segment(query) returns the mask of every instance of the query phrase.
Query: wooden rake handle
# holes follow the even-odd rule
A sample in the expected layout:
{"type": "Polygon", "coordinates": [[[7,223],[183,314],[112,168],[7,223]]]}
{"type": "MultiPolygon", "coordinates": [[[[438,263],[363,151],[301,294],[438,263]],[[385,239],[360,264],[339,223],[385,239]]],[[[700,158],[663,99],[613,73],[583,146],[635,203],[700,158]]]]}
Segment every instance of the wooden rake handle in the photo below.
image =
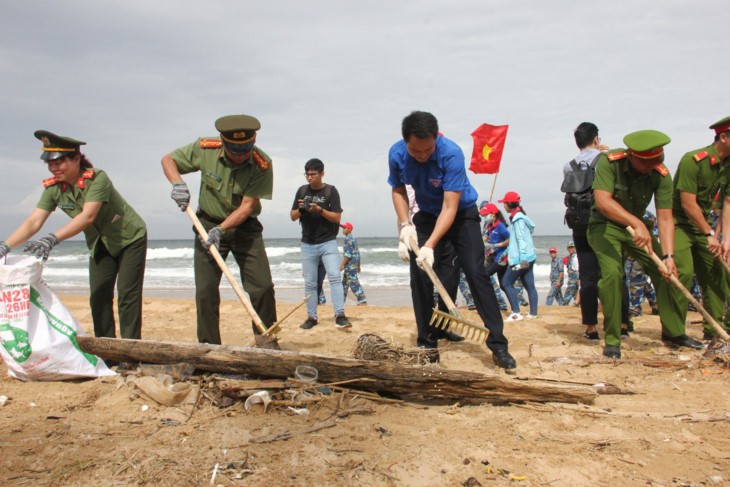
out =
{"type": "MultiPolygon", "coordinates": [[[[247,311],[259,332],[264,335],[274,334],[276,327],[272,327],[268,330],[254,309],[252,304],[241,287],[238,283],[221,256],[217,248],[214,245],[209,247],[209,251],[218,265],[247,311]]],[[[185,211],[193,223],[194,226],[202,238],[207,240],[208,234],[189,204],[185,211]]]]}
{"type": "MultiPolygon", "coordinates": [[[[462,317],[456,305],[451,298],[433,269],[427,262],[422,263],[422,268],[427,274],[437,290],[438,294],[446,305],[451,315],[457,317],[462,317]]],[[[409,243],[410,248],[418,258],[420,250],[416,240],[411,236],[409,243]]]]}
{"type": "MultiPolygon", "coordinates": [[[[703,317],[715,330],[720,338],[726,341],[730,340],[730,336],[726,332],[687,289],[675,276],[670,274],[669,280],[689,301],[698,311],[703,317]]],[[[650,246],[642,249],[650,256],[652,260],[663,273],[668,274],[668,269],[664,263],[653,251],[650,246]]],[[[633,238],[635,235],[633,228],[627,226],[627,230],[633,238]]]]}

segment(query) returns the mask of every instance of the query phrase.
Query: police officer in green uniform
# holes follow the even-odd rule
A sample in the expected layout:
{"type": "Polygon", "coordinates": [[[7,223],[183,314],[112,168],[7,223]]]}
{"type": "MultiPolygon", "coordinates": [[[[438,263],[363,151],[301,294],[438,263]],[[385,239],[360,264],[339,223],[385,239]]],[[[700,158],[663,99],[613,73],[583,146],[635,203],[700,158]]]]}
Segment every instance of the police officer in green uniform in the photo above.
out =
{"type": "Polygon", "coordinates": [[[626,254],[635,258],[644,268],[655,284],[662,326],[661,339],[671,346],[682,346],[701,349],[703,344],[685,335],[685,326],[677,292],[672,289],[644,249],[651,245],[664,262],[669,272],[676,275],[676,267],[673,259],[674,247],[674,224],[672,216],[672,181],[667,168],[663,165],[664,155],[663,148],[670,140],[669,136],[654,130],[644,130],[628,134],[623,139],[628,149],[614,149],[600,156],[597,164],[593,188],[595,199],[593,213],[589,221],[587,239],[597,255],[601,271],[601,278],[598,283],[600,299],[603,307],[605,340],[604,355],[610,358],[620,358],[621,288],[624,277],[624,258],[626,254]],[[642,218],[653,196],[655,200],[661,246],[647,227],[642,218]],[[636,234],[633,238],[625,227],[631,227],[636,234]]]}
{"type": "MultiPolygon", "coordinates": [[[[710,315],[718,321],[722,321],[724,302],[728,295],[728,283],[720,260],[721,244],[710,223],[710,216],[715,196],[727,186],[730,173],[730,116],[709,126],[715,131],[715,141],[708,146],[688,152],[681,159],[674,178],[674,192],[673,207],[675,222],[675,261],[681,282],[690,290],[695,272],[702,291],[703,305],[710,315]]],[[[711,340],[715,332],[708,322],[704,322],[704,339],[711,340]]],[[[686,319],[687,299],[681,294],[680,299],[684,312],[682,319],[686,319]]],[[[726,321],[723,325],[728,330],[728,325],[726,321]]]]}
{"type": "Polygon", "coordinates": [[[62,136],[43,130],[38,130],[33,135],[44,143],[42,157],[53,176],[43,181],[44,190],[34,211],[0,246],[0,258],[38,232],[52,212],[58,207],[71,218],[70,222],[39,240],[28,242],[24,249],[45,261],[55,245],[83,231],[89,251],[90,304],[95,336],[115,338],[115,321],[113,311],[114,288],[116,281],[121,338],[140,339],[142,320],[142,294],[147,244],[147,233],[144,221],[116,190],[105,172],[94,167],[79,150],[85,142],[62,136]]]}
{"type": "MultiPolygon", "coordinates": [[[[198,171],[202,172],[197,215],[209,236],[206,242],[195,238],[194,258],[197,316],[197,335],[200,343],[221,344],[219,324],[220,284],[222,271],[208,251],[209,246],[215,244],[224,260],[230,252],[239,266],[245,291],[249,294],[253,307],[265,325],[269,328],[276,320],[276,307],[273,282],[262,235],[263,228],[257,217],[261,211],[260,199],[271,199],[273,187],[272,160],[254,143],[261,123],[255,118],[247,115],[229,115],[218,119],[214,124],[221,136],[199,139],[164,156],[162,162],[164,173],[173,186],[171,196],[183,212],[190,202],[190,192],[180,175],[198,171]]],[[[252,324],[255,334],[259,331],[252,324]]]]}

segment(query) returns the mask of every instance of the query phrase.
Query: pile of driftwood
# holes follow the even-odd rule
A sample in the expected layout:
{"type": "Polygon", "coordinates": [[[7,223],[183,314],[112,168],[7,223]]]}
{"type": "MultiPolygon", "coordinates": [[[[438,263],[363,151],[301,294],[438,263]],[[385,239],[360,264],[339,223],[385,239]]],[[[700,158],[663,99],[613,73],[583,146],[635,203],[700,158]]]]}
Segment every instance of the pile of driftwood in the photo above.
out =
{"type": "Polygon", "coordinates": [[[309,365],[318,369],[318,384],[347,383],[347,388],[394,396],[415,397],[427,399],[457,399],[467,398],[494,403],[531,402],[558,402],[592,404],[597,396],[596,390],[589,385],[544,381],[537,379],[521,379],[456,370],[449,370],[436,365],[405,365],[389,362],[254,348],[164,341],[132,340],[86,337],[77,337],[78,343],[83,351],[94,354],[106,360],[137,363],[170,364],[187,363],[202,371],[243,375],[259,379],[288,379],[298,365],[309,365]]]}

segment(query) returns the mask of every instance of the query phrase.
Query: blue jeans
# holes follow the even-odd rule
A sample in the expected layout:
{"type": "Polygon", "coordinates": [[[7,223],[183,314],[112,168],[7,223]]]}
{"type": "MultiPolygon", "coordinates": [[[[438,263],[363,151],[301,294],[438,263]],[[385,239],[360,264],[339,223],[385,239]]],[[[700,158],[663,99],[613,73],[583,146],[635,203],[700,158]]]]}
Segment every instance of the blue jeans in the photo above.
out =
{"type": "Polygon", "coordinates": [[[317,274],[320,258],[324,265],[330,286],[331,295],[335,316],[344,314],[344,294],[339,270],[340,256],[336,239],[319,244],[301,244],[301,252],[302,266],[305,283],[305,296],[309,296],[306,305],[308,317],[318,319],[317,308],[318,299],[317,290],[317,274]]]}
{"type": "Polygon", "coordinates": [[[514,286],[515,281],[520,278],[526,290],[527,290],[531,315],[537,315],[538,309],[538,294],[535,286],[533,269],[535,261],[530,263],[528,268],[517,271],[513,271],[512,266],[508,266],[503,279],[503,284],[513,313],[520,313],[518,293],[514,286]]]}

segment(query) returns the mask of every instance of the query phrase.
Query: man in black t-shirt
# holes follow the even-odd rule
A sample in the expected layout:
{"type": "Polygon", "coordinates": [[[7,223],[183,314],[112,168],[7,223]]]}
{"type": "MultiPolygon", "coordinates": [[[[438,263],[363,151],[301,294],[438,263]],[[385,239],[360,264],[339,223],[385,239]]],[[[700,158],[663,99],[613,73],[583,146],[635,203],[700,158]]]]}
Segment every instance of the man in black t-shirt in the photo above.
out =
{"type": "Polygon", "coordinates": [[[336,327],[340,329],[349,328],[351,325],[344,312],[344,296],[339,269],[340,257],[336,239],[339,229],[341,214],[340,197],[336,187],[323,183],[324,165],[320,159],[310,159],[305,165],[305,176],[309,184],[300,187],[295,196],[290,214],[292,221],[299,220],[302,228],[301,253],[303,272],[305,283],[305,296],[309,296],[307,300],[307,320],[299,326],[304,329],[310,329],[318,324],[317,303],[317,271],[320,258],[324,264],[330,285],[336,327]]]}

